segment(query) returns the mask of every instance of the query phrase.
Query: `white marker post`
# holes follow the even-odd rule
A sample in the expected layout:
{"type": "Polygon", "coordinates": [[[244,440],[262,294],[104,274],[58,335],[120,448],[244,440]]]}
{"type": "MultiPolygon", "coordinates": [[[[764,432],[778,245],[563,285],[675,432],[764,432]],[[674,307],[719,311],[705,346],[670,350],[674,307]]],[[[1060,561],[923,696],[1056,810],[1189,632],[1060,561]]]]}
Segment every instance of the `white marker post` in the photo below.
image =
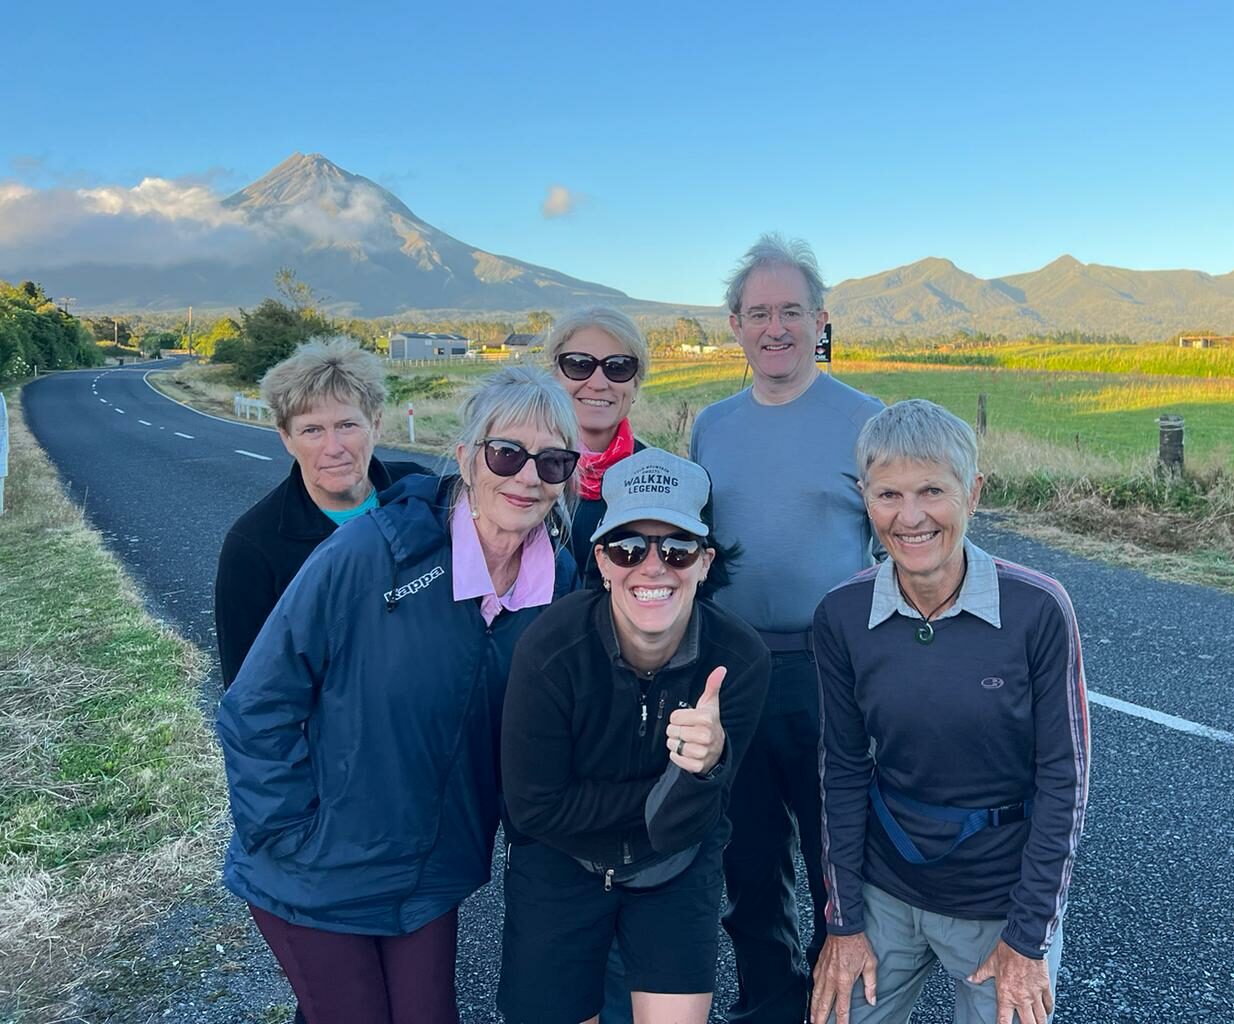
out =
{"type": "Polygon", "coordinates": [[[409,436],[409,443],[415,444],[415,424],[413,403],[409,401],[407,408],[407,412],[409,436]]]}

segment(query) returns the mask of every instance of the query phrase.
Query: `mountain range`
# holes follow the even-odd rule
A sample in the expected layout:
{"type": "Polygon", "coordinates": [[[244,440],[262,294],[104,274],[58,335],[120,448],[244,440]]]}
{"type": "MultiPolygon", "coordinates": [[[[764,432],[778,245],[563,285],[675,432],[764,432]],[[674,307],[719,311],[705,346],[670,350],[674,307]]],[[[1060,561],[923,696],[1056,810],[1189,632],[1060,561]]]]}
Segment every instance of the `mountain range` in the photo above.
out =
{"type": "MultiPolygon", "coordinates": [[[[395,315],[415,310],[442,313],[516,313],[533,309],[559,310],[584,303],[608,302],[634,314],[658,319],[690,314],[715,323],[724,320],[723,309],[636,299],[617,289],[466,244],[416,216],[399,198],[367,178],[345,171],[321,155],[296,153],[263,177],[220,202],[213,200],[213,214],[225,241],[193,251],[192,237],[171,256],[158,252],[145,259],[57,259],[46,266],[9,266],[13,259],[0,254],[0,278],[39,280],[56,295],[72,294],[83,311],[249,308],[271,293],[275,271],[288,266],[319,293],[333,312],[361,316],[395,315]]],[[[945,259],[930,258],[867,277],[843,280],[830,290],[827,301],[838,331],[850,337],[921,336],[957,331],[1015,335],[1075,330],[1147,339],[1198,328],[1234,333],[1234,272],[1218,276],[1190,270],[1136,271],[1082,262],[1064,255],[1039,270],[993,279],[978,278],[945,259]]]]}

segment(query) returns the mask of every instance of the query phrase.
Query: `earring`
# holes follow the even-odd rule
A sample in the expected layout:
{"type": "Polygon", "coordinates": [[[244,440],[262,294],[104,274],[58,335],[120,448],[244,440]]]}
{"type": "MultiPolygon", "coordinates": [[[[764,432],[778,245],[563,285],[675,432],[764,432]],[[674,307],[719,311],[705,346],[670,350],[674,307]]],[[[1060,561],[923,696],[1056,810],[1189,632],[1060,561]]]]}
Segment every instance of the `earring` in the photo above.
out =
{"type": "Polygon", "coordinates": [[[603,577],[603,587],[606,592],[611,592],[611,581],[607,577],[603,577]]]}
{"type": "Polygon", "coordinates": [[[553,522],[549,531],[551,537],[555,538],[559,537],[561,532],[557,524],[553,522]]]}

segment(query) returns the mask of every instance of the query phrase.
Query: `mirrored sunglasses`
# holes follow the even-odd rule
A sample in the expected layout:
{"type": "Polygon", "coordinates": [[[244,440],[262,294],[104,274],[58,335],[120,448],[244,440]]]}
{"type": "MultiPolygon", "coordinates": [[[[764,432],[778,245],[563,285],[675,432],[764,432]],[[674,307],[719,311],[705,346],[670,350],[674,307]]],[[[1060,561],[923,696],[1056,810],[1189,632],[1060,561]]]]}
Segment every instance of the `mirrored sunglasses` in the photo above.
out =
{"type": "Polygon", "coordinates": [[[703,540],[691,534],[679,534],[663,536],[655,536],[632,532],[624,532],[613,535],[604,542],[604,552],[611,562],[622,568],[631,568],[643,563],[652,547],[656,547],[663,565],[675,569],[686,569],[697,561],[703,550],[703,540]]]}
{"type": "Polygon", "coordinates": [[[498,476],[511,477],[519,473],[529,458],[535,463],[537,473],[541,481],[548,484],[562,484],[572,475],[579,458],[578,452],[562,448],[547,448],[533,454],[517,442],[507,439],[487,438],[477,442],[477,446],[483,446],[485,462],[489,470],[498,476]]]}
{"type": "Polygon", "coordinates": [[[572,381],[583,381],[592,377],[598,365],[609,382],[616,383],[628,382],[636,376],[639,368],[639,361],[635,356],[623,354],[615,354],[600,359],[585,352],[563,352],[557,358],[557,364],[563,375],[572,381]]]}

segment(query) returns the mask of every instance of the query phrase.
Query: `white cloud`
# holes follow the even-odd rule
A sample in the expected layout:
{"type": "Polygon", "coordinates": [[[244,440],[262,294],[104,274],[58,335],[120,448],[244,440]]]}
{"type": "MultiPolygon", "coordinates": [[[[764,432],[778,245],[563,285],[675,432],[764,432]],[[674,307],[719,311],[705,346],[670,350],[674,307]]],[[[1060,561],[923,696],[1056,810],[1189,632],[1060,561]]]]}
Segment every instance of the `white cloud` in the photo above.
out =
{"type": "Polygon", "coordinates": [[[582,194],[574,191],[561,184],[551,184],[541,208],[543,216],[548,219],[552,219],[568,215],[575,211],[585,198],[582,194]]]}
{"type": "Polygon", "coordinates": [[[15,183],[0,184],[0,263],[6,267],[44,267],[86,262],[130,263],[135,262],[161,264],[189,258],[235,256],[248,249],[255,240],[241,215],[223,207],[219,197],[201,185],[180,183],[159,178],[147,178],[135,187],[110,186],[79,189],[35,189],[15,183]]]}

